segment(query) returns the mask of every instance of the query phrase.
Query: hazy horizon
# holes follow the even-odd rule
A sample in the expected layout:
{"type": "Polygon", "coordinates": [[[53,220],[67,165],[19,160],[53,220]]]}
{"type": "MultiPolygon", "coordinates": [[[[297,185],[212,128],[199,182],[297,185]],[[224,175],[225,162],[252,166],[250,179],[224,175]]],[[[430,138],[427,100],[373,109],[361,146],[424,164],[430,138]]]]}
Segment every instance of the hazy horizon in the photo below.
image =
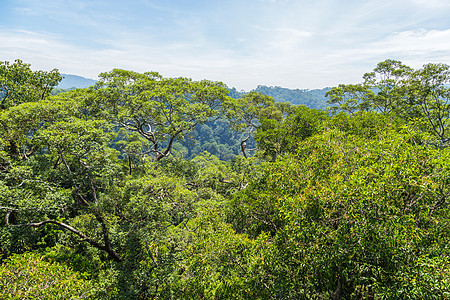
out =
{"type": "Polygon", "coordinates": [[[141,0],[126,1],[84,0],[65,1],[49,0],[5,0],[0,5],[0,61],[20,59],[31,64],[33,69],[49,70],[56,68],[62,73],[97,79],[98,74],[118,68],[141,72],[156,71],[167,77],[189,77],[195,80],[206,79],[220,81],[239,90],[253,90],[257,85],[278,86],[294,89],[319,89],[338,85],[339,83],[359,83],[363,74],[372,70],[378,62],[388,59],[400,60],[414,68],[420,68],[423,64],[433,62],[450,63],[450,2],[443,0],[345,1],[331,0],[306,1],[280,0],[218,1],[194,0],[165,1],[141,0]]]}

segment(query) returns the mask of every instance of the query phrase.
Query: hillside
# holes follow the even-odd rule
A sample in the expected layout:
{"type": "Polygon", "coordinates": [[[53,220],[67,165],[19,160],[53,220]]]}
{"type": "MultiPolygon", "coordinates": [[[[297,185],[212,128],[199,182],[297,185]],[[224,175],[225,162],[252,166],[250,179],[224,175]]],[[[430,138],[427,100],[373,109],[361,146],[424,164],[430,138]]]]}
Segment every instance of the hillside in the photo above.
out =
{"type": "MultiPolygon", "coordinates": [[[[316,89],[312,90],[306,89],[292,89],[275,86],[258,85],[253,91],[259,92],[262,94],[270,96],[274,98],[276,102],[287,102],[294,105],[304,105],[310,108],[317,109],[324,109],[329,106],[326,102],[325,93],[332,88],[316,89]]],[[[62,89],[85,88],[95,84],[96,80],[91,79],[76,75],[62,74],[64,78],[56,88],[62,89]]],[[[237,91],[234,87],[229,89],[230,93],[230,96],[236,99],[247,93],[244,91],[237,91]]]]}
{"type": "MultiPolygon", "coordinates": [[[[324,94],[332,88],[314,89],[315,90],[302,89],[293,89],[285,88],[277,86],[268,86],[260,85],[252,91],[260,92],[262,94],[270,96],[274,98],[276,102],[287,102],[294,105],[304,105],[310,108],[317,109],[324,109],[330,105],[326,103],[327,99],[324,94]]],[[[240,92],[233,88],[230,91],[230,96],[236,99],[247,92],[240,92]]]]}
{"type": "Polygon", "coordinates": [[[64,89],[79,88],[86,88],[94,84],[95,84],[96,80],[91,79],[76,75],[64,74],[60,74],[64,77],[60,83],[57,87],[58,88],[64,89]]]}

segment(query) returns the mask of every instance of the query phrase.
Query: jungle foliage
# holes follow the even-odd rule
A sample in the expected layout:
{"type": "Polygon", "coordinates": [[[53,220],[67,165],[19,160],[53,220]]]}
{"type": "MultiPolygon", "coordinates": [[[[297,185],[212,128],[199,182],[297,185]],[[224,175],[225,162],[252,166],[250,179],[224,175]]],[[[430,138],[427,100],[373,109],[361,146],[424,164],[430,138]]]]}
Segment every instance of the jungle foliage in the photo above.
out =
{"type": "Polygon", "coordinates": [[[156,72],[140,73],[116,69],[100,75],[100,80],[92,87],[51,94],[61,77],[58,71],[31,71],[29,64],[19,61],[0,63],[0,298],[5,299],[342,299],[448,299],[450,295],[450,215],[448,203],[450,194],[449,65],[430,63],[417,71],[393,59],[382,62],[358,84],[336,86],[327,92],[331,108],[323,110],[277,102],[271,97],[254,91],[234,99],[223,83],[185,78],[165,78],[156,72]]]}

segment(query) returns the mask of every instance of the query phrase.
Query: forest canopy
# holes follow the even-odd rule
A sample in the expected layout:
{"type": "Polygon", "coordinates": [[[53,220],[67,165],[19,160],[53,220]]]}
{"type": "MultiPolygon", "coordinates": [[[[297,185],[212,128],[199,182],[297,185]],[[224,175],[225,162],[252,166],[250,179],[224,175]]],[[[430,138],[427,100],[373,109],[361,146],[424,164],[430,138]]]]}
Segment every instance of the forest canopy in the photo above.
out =
{"type": "Polygon", "coordinates": [[[189,78],[166,78],[155,72],[140,73],[118,69],[100,74],[98,83],[90,87],[52,94],[62,77],[58,71],[33,71],[29,64],[18,60],[0,64],[0,299],[20,299],[24,297],[117,299],[446,299],[450,297],[450,214],[449,210],[450,182],[449,122],[450,112],[450,68],[444,64],[428,64],[416,70],[394,59],[381,62],[357,84],[341,84],[328,90],[326,94],[330,107],[323,109],[275,101],[273,97],[254,91],[233,98],[224,83],[206,80],[196,81],[189,78]]]}

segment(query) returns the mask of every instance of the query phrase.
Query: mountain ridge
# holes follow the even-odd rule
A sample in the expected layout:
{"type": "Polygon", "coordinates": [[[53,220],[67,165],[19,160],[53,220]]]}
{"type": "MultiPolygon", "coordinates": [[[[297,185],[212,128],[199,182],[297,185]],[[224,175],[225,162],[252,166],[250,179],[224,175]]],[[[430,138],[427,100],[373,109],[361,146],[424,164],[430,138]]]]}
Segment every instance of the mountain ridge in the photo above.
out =
{"type": "Polygon", "coordinates": [[[60,74],[64,77],[58,85],[57,88],[65,89],[82,88],[86,88],[96,83],[98,81],[93,79],[87,78],[81,76],[70,74],[60,74]]]}
{"type": "MultiPolygon", "coordinates": [[[[305,105],[310,108],[319,109],[325,109],[328,105],[326,101],[325,93],[332,88],[328,87],[321,89],[293,89],[276,86],[271,86],[259,85],[254,89],[250,91],[260,92],[262,94],[273,97],[278,102],[287,102],[296,105],[305,105]]],[[[61,74],[64,78],[56,88],[63,89],[86,88],[96,83],[97,81],[93,79],[83,77],[78,75],[68,74],[61,74]]],[[[229,88],[230,96],[236,99],[248,93],[245,91],[238,91],[233,87],[229,88]]]]}

